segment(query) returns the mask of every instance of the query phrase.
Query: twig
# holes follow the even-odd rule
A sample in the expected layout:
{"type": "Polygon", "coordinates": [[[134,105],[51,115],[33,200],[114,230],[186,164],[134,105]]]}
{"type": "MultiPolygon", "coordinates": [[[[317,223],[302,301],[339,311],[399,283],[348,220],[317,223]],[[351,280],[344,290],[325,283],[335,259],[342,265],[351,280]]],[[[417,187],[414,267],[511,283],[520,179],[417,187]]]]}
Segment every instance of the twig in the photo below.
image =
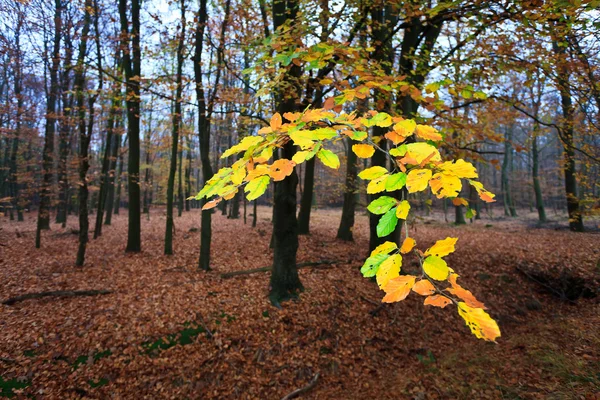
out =
{"type": "Polygon", "coordinates": [[[309,384],[290,393],[282,398],[281,400],[289,400],[295,398],[304,393],[309,391],[316,386],[318,379],[320,375],[318,372],[312,379],[309,384]]]}
{"type": "MultiPolygon", "coordinates": [[[[272,267],[269,266],[248,270],[234,271],[221,274],[221,278],[227,279],[236,276],[245,275],[262,272],[266,272],[271,271],[272,267]]],[[[337,261],[327,260],[323,260],[321,261],[311,262],[297,263],[297,269],[311,267],[317,267],[323,265],[329,265],[337,263],[337,261]]]]}
{"type": "Polygon", "coordinates": [[[36,299],[46,297],[65,297],[86,296],[90,296],[103,295],[113,293],[113,291],[109,290],[61,290],[57,291],[48,291],[44,292],[30,293],[18,296],[13,297],[6,300],[2,301],[2,304],[7,305],[14,305],[15,303],[30,299],[36,299]]]}
{"type": "Polygon", "coordinates": [[[199,321],[202,326],[211,339],[215,336],[213,334],[204,321],[203,317],[198,313],[196,313],[196,320],[199,321]]]}

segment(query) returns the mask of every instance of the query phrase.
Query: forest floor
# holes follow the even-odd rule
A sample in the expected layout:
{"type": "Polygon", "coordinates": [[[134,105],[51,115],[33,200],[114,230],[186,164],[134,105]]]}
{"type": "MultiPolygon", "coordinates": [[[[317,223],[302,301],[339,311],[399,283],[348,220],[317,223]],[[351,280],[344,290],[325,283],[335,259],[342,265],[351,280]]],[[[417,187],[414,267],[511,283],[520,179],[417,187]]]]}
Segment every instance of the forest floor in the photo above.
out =
{"type": "MultiPolygon", "coordinates": [[[[302,268],[299,273],[305,289],[298,300],[285,303],[280,311],[267,301],[268,272],[223,279],[221,273],[267,266],[270,262],[271,209],[259,207],[258,227],[215,214],[212,272],[197,270],[199,210],[176,219],[175,256],[163,256],[164,210],[154,209],[149,220],[143,217],[141,254],[125,254],[127,212],[116,217],[100,238],[89,242],[85,268],[74,268],[77,218],[71,216],[66,230],[56,225],[43,235],[42,249],[34,249],[35,214],[27,214],[23,223],[0,220],[0,302],[16,295],[53,290],[109,290],[113,293],[91,297],[41,298],[0,306],[0,397],[63,399],[74,398],[279,399],[320,375],[313,388],[300,397],[311,399],[600,399],[600,296],[591,297],[598,292],[600,277],[600,233],[572,233],[565,229],[536,228],[532,218],[481,220],[460,227],[445,223],[441,214],[424,218],[410,232],[422,249],[447,236],[458,236],[457,251],[446,259],[461,276],[461,283],[485,303],[503,332],[496,345],[476,339],[453,308],[440,309],[422,306],[423,298],[413,293],[403,302],[378,307],[383,293],[358,271],[368,251],[368,220],[364,213],[357,213],[354,244],[335,240],[340,210],[315,210],[311,223],[312,235],[301,237],[298,262],[330,260],[335,263],[317,268],[302,268]]],[[[415,270],[415,264],[405,259],[403,270],[415,270]]]]}

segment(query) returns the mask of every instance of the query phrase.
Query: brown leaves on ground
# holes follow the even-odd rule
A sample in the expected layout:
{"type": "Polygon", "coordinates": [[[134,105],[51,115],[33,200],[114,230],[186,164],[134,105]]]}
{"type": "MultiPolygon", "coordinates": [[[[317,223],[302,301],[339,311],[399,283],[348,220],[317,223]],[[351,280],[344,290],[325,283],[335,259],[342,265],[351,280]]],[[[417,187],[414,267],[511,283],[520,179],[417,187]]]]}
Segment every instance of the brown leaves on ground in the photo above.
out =
{"type": "MultiPolygon", "coordinates": [[[[325,399],[570,398],[593,398],[600,389],[600,314],[597,299],[580,299],[575,302],[560,301],[514,268],[519,265],[547,271],[567,271],[591,282],[598,279],[599,234],[524,228],[494,222],[493,229],[482,222],[457,228],[435,222],[411,230],[411,234],[425,249],[441,237],[460,237],[456,251],[445,259],[460,276],[461,283],[488,306],[491,316],[497,319],[503,334],[496,345],[475,339],[455,310],[423,306],[423,297],[411,292],[403,303],[387,304],[375,311],[381,295],[376,283],[363,279],[358,269],[367,254],[368,220],[358,212],[354,244],[335,240],[340,211],[315,211],[311,223],[312,235],[302,237],[298,261],[340,260],[329,268],[304,268],[299,273],[307,291],[278,311],[267,302],[268,272],[221,280],[219,273],[269,265],[270,209],[260,207],[258,228],[215,214],[213,272],[197,271],[199,232],[199,210],[184,214],[184,218],[176,218],[175,256],[162,256],[165,219],[163,210],[154,210],[149,221],[143,218],[143,253],[125,254],[126,215],[116,217],[114,226],[104,227],[103,237],[90,241],[85,268],[74,268],[77,237],[69,232],[77,222],[73,216],[64,232],[55,225],[44,236],[42,250],[34,249],[35,215],[29,214],[25,223],[1,221],[0,241],[0,300],[24,293],[57,290],[110,289],[115,293],[96,297],[44,298],[0,307],[0,375],[4,381],[30,382],[29,387],[14,392],[44,398],[196,398],[277,399],[306,384],[319,372],[319,382],[303,398],[325,399]],[[206,327],[211,334],[200,333],[206,327]]],[[[406,254],[402,268],[404,274],[419,275],[417,260],[406,254]]]]}

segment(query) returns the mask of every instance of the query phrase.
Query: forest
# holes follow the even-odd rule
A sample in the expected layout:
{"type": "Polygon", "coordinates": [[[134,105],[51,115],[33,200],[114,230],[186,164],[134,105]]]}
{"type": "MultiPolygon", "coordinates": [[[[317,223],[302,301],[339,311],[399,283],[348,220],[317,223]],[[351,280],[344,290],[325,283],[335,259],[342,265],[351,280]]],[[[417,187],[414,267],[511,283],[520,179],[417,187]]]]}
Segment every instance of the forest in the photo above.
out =
{"type": "Polygon", "coordinates": [[[598,399],[600,377],[600,0],[437,0],[433,1],[329,0],[0,0],[0,398],[111,399],[598,399]]]}

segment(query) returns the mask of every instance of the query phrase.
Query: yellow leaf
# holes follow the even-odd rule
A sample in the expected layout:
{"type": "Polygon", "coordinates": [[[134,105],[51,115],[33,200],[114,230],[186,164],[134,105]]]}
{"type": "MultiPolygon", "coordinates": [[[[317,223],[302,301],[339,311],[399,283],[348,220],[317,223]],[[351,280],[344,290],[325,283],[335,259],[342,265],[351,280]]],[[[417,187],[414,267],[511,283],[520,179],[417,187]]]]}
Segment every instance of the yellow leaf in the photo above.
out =
{"type": "Polygon", "coordinates": [[[386,186],[386,182],[390,174],[386,174],[378,178],[374,179],[370,182],[369,183],[367,187],[367,193],[369,194],[373,194],[378,193],[384,191],[386,186]]]}
{"type": "Polygon", "coordinates": [[[473,308],[462,302],[458,302],[458,313],[463,318],[473,334],[478,338],[488,341],[495,341],[495,339],[501,335],[498,325],[482,308],[473,308]]]}
{"type": "Polygon", "coordinates": [[[314,145],[314,140],[317,140],[317,138],[313,131],[307,130],[300,130],[290,133],[289,135],[295,145],[299,146],[303,150],[311,149],[314,145]]]}
{"type": "Polygon", "coordinates": [[[272,157],[274,149],[273,147],[267,147],[263,150],[262,150],[258,157],[254,158],[253,162],[260,163],[264,163],[266,162],[272,157]]]}
{"type": "Polygon", "coordinates": [[[293,160],[296,164],[300,164],[305,161],[308,156],[310,155],[310,151],[297,151],[292,158],[292,162],[293,160]]]}
{"type": "Polygon", "coordinates": [[[396,133],[401,136],[406,138],[407,137],[411,136],[414,132],[417,125],[414,120],[410,119],[408,119],[399,122],[395,124],[393,128],[396,133]]]}
{"type": "Polygon", "coordinates": [[[409,172],[407,176],[406,185],[409,193],[413,193],[424,190],[426,189],[430,178],[431,178],[432,174],[431,170],[427,169],[414,169],[409,172]]]}
{"type": "Polygon", "coordinates": [[[359,173],[358,175],[361,179],[368,180],[372,180],[380,177],[388,173],[387,169],[381,166],[374,166],[369,168],[368,168],[359,173]]]}
{"type": "Polygon", "coordinates": [[[235,169],[231,177],[231,179],[232,183],[236,185],[240,185],[243,181],[246,176],[246,170],[243,166],[242,168],[235,169]]]}
{"type": "Polygon", "coordinates": [[[446,307],[449,303],[450,305],[452,301],[446,297],[441,295],[432,295],[434,296],[429,296],[425,299],[424,304],[425,305],[429,305],[442,308],[446,307]]]}
{"type": "Polygon", "coordinates": [[[286,159],[278,159],[270,166],[270,170],[269,174],[273,179],[275,181],[280,181],[284,179],[288,176],[292,174],[295,164],[294,162],[286,159]]]}
{"type": "Polygon", "coordinates": [[[459,238],[455,238],[448,237],[444,239],[436,241],[436,243],[423,254],[426,256],[433,255],[439,257],[443,257],[455,251],[455,245],[458,239],[459,238]]]}
{"type": "Polygon", "coordinates": [[[370,255],[371,257],[377,255],[377,254],[388,253],[393,250],[397,249],[397,247],[396,243],[388,241],[385,242],[378,246],[372,251],[370,255]]]}
{"type": "Polygon", "coordinates": [[[416,283],[412,289],[414,291],[419,294],[423,296],[427,296],[431,295],[435,293],[435,288],[432,284],[431,282],[426,279],[422,279],[416,283]]]}
{"type": "Polygon", "coordinates": [[[442,137],[434,127],[419,124],[419,125],[416,126],[416,135],[426,140],[429,140],[438,141],[442,140],[442,137]]]}
{"type": "Polygon", "coordinates": [[[419,142],[417,143],[413,143],[407,144],[407,152],[405,156],[412,159],[416,160],[417,164],[421,164],[424,160],[428,159],[431,161],[441,161],[441,157],[439,152],[436,147],[424,142],[419,142]]]}
{"type": "Polygon", "coordinates": [[[414,247],[416,245],[416,241],[412,238],[411,237],[407,237],[403,242],[402,247],[401,245],[400,251],[402,254],[406,254],[410,252],[414,247]]]}
{"type": "Polygon", "coordinates": [[[434,256],[428,256],[423,262],[423,269],[426,274],[431,278],[439,281],[443,281],[447,278],[449,273],[449,269],[446,262],[442,258],[434,256]]]}
{"type": "Polygon", "coordinates": [[[317,153],[317,156],[322,163],[327,166],[333,169],[338,169],[340,165],[340,162],[338,156],[330,150],[322,149],[317,153]]]}
{"type": "Polygon", "coordinates": [[[401,268],[402,262],[402,257],[398,254],[394,254],[381,263],[377,272],[376,277],[377,282],[380,288],[382,288],[392,279],[398,277],[401,268]]]}
{"type": "Polygon", "coordinates": [[[231,155],[239,152],[244,151],[255,145],[260,143],[260,142],[264,141],[264,137],[260,136],[247,136],[242,139],[239,144],[233,146],[222,154],[220,158],[225,158],[231,155]]]}
{"type": "Polygon", "coordinates": [[[460,192],[462,188],[462,184],[459,178],[455,176],[444,173],[435,173],[429,183],[433,193],[437,198],[452,197],[456,197],[460,192]]]}
{"type": "Polygon", "coordinates": [[[270,171],[269,167],[266,165],[256,165],[255,169],[249,170],[249,171],[245,179],[244,180],[248,182],[256,178],[264,175],[268,175],[270,171]]]}
{"type": "Polygon", "coordinates": [[[468,179],[477,178],[478,176],[475,168],[472,164],[461,159],[457,159],[454,163],[452,161],[448,161],[441,164],[437,167],[445,172],[453,175],[459,178],[464,178],[468,179]]]}
{"type": "Polygon", "coordinates": [[[275,131],[281,127],[282,123],[282,118],[280,114],[279,113],[275,113],[272,117],[270,122],[270,126],[273,132],[274,131],[275,131]]]}
{"type": "Polygon", "coordinates": [[[386,296],[382,300],[382,302],[389,303],[397,302],[403,300],[407,297],[415,282],[416,276],[404,275],[403,276],[399,276],[388,281],[386,285],[382,288],[386,292],[386,296]]]}
{"type": "Polygon", "coordinates": [[[407,217],[410,209],[411,208],[409,202],[405,200],[401,201],[396,210],[396,217],[399,219],[403,219],[404,221],[407,217]]]}
{"type": "Polygon", "coordinates": [[[360,158],[369,158],[375,153],[375,149],[373,146],[366,144],[356,144],[352,146],[352,148],[353,152],[360,158]]]}
{"type": "Polygon", "coordinates": [[[250,181],[245,187],[244,191],[248,193],[247,199],[251,201],[261,196],[265,192],[270,180],[269,176],[261,176],[257,178],[250,181]]]}

